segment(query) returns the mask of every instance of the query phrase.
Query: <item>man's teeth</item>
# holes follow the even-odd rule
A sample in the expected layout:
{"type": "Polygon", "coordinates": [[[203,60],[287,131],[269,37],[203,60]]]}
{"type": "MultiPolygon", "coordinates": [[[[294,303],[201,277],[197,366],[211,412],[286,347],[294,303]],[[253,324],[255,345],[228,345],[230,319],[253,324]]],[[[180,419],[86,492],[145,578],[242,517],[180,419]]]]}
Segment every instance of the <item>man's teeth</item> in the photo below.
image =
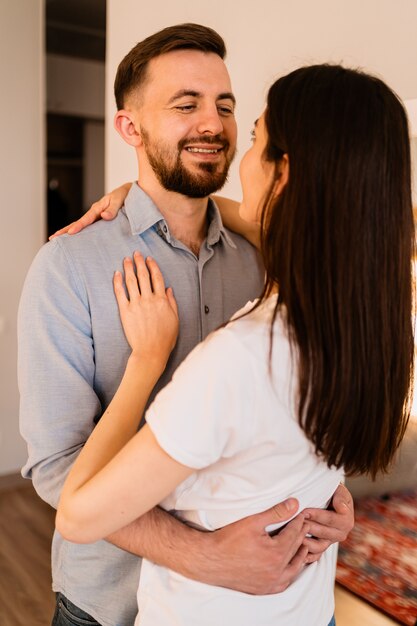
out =
{"type": "Polygon", "coordinates": [[[206,149],[202,148],[186,147],[187,151],[198,153],[214,154],[218,152],[220,150],[218,149],[206,149]]]}

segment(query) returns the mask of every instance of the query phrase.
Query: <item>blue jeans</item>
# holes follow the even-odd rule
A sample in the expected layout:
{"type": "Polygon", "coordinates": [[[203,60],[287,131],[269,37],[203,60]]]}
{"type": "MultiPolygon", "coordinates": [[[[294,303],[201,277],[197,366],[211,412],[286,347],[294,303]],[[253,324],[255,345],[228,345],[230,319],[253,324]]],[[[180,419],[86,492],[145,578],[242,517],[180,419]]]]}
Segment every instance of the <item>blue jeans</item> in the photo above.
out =
{"type": "Polygon", "coordinates": [[[91,616],[75,605],[60,593],[56,593],[56,608],[51,626],[100,626],[100,624],[91,616]]]}
{"type": "MultiPolygon", "coordinates": [[[[56,593],[56,609],[51,626],[100,626],[100,624],[92,617],[72,603],[60,593],[56,593]]],[[[328,626],[336,626],[334,615],[328,626]]]]}

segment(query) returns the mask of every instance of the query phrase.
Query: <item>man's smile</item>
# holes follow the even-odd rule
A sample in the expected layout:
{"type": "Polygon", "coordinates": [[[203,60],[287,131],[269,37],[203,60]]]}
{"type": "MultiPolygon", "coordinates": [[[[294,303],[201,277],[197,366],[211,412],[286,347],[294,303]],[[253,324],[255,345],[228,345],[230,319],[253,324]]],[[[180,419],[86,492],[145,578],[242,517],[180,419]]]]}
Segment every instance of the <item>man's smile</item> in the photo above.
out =
{"type": "Polygon", "coordinates": [[[197,153],[212,154],[216,154],[222,150],[224,149],[222,148],[207,148],[193,147],[189,146],[191,147],[186,147],[186,150],[190,152],[197,153]]]}

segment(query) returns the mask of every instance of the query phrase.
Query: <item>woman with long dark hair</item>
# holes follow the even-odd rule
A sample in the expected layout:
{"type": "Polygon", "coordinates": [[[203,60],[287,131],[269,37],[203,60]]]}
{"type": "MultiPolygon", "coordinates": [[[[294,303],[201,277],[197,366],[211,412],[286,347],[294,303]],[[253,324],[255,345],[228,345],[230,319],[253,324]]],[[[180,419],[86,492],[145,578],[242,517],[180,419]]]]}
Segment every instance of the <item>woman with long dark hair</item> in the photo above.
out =
{"type": "MultiPolygon", "coordinates": [[[[176,339],[178,321],[175,300],[153,259],[125,259],[125,284],[119,272],[113,281],[122,321],[132,352],[119,390],[71,470],[58,508],[57,527],[67,539],[79,542],[96,542],[158,504],[208,531],[265,508],[291,494],[299,499],[301,507],[325,507],[343,474],[386,472],[404,434],[409,414],[413,361],[411,261],[414,247],[414,230],[411,204],[410,153],[406,115],[397,97],[380,79],[338,66],[319,65],[299,69],[276,81],[269,91],[265,112],[255,124],[253,145],[243,158],[240,168],[243,193],[240,216],[251,223],[261,222],[261,245],[266,271],[266,284],[261,297],[196,348],[178,369],[171,383],[160,393],[146,414],[146,425],[136,433],[150,391],[163,370],[176,339]]],[[[253,596],[192,581],[145,560],[139,588],[140,625],[202,624],[314,625],[325,626],[332,620],[335,552],[331,547],[318,561],[306,567],[296,581],[282,594],[253,596]]]]}

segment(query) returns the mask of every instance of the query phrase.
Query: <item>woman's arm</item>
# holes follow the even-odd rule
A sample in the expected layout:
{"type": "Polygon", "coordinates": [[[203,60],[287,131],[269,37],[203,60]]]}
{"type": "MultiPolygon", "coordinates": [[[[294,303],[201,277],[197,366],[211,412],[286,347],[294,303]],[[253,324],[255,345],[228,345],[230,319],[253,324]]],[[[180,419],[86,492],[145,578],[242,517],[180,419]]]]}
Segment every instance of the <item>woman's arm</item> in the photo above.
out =
{"type": "MultiPolygon", "coordinates": [[[[115,218],[123,205],[126,197],[133,183],[125,183],[104,196],[92,205],[90,209],[80,218],[76,221],[61,229],[49,237],[49,240],[66,233],[72,235],[79,232],[89,225],[100,219],[111,220],[115,218]]],[[[251,224],[243,220],[239,215],[239,203],[233,200],[219,196],[213,196],[220,211],[224,225],[230,230],[242,236],[260,250],[260,226],[255,224],[251,224]]]]}
{"type": "Polygon", "coordinates": [[[72,468],[65,483],[58,508],[56,523],[59,532],[68,540],[82,543],[96,541],[125,526],[157,504],[194,470],[175,461],[163,451],[146,425],[136,433],[150,393],[165,367],[167,359],[175,344],[178,331],[178,313],[171,289],[166,291],[162,275],[156,263],[148,258],[146,264],[141,255],[135,253],[136,274],[131,259],[125,259],[124,267],[129,298],[125,294],[121,273],[115,273],[114,288],[126,337],[132,349],[122,381],[112,401],[88,440],[72,468]]]}
{"type": "Polygon", "coordinates": [[[215,195],[213,198],[218,206],[224,225],[230,230],[242,236],[258,249],[260,249],[260,225],[247,222],[240,217],[239,212],[239,203],[231,199],[215,195]]]}

